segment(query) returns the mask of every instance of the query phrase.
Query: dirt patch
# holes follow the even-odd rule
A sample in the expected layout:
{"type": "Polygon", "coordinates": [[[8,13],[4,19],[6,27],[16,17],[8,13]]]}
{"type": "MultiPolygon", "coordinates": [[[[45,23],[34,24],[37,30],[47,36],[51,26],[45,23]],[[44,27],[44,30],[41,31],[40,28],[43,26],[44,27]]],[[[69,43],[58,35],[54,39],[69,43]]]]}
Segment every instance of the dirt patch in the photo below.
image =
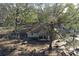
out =
{"type": "Polygon", "coordinates": [[[3,56],[64,56],[68,55],[68,53],[65,49],[65,47],[63,51],[63,48],[60,48],[60,49],[53,46],[53,47],[52,51],[48,51],[48,44],[47,43],[43,44],[33,44],[21,41],[18,42],[18,40],[7,40],[1,41],[0,39],[0,55],[3,56]],[[64,50],[65,50],[65,51],[64,52],[64,50]]]}

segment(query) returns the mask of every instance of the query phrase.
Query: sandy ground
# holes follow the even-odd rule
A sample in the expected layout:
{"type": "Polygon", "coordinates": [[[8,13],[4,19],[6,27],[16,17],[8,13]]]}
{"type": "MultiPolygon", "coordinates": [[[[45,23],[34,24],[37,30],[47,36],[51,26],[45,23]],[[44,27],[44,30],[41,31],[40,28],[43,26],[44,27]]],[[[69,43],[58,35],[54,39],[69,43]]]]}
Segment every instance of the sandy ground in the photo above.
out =
{"type": "Polygon", "coordinates": [[[13,48],[17,48],[12,52],[8,55],[13,55],[17,56],[19,52],[20,53],[23,51],[27,51],[25,50],[30,51],[31,51],[35,49],[37,51],[41,51],[39,50],[48,48],[48,44],[30,44],[26,42],[25,43],[21,42],[18,42],[18,40],[0,40],[0,45],[1,49],[3,47],[7,47],[11,48],[9,47],[13,48]]]}
{"type": "Polygon", "coordinates": [[[48,53],[48,56],[63,56],[61,55],[62,51],[58,51],[54,49],[53,51],[48,51],[45,49],[48,49],[48,44],[46,43],[43,44],[39,43],[41,44],[36,43],[36,44],[27,43],[27,41],[24,42],[22,41],[14,39],[16,40],[2,40],[4,39],[0,40],[0,56],[3,52],[5,55],[12,56],[27,56],[27,53],[31,52],[30,53],[34,51],[35,49],[35,52],[39,52],[40,54],[41,51],[46,50],[46,52],[44,53],[48,53]],[[7,54],[6,55],[6,53],[7,53],[7,54]]]}

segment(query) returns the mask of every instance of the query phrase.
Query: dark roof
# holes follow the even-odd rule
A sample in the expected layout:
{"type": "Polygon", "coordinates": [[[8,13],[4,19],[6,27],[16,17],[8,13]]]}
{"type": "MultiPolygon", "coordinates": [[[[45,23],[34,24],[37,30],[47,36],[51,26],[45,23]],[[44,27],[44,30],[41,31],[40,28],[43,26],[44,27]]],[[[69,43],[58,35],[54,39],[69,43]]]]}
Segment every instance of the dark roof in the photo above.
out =
{"type": "Polygon", "coordinates": [[[21,30],[18,31],[25,31],[29,33],[34,33],[43,34],[47,34],[47,28],[44,26],[47,26],[42,23],[35,23],[33,24],[29,24],[25,25],[21,30]]]}

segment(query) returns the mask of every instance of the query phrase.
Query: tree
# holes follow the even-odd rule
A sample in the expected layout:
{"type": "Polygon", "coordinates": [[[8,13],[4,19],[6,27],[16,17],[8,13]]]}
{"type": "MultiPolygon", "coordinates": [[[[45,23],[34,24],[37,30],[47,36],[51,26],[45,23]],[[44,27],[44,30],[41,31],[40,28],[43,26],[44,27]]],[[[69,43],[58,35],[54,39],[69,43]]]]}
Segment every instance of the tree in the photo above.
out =
{"type": "Polygon", "coordinates": [[[67,28],[69,29],[71,28],[71,29],[78,30],[79,29],[79,25],[78,24],[79,24],[78,19],[79,19],[79,5],[78,4],[76,8],[74,4],[62,4],[63,3],[43,4],[43,3],[31,4],[30,3],[29,4],[27,3],[25,4],[25,3],[20,4],[19,2],[17,5],[15,2],[14,4],[0,4],[0,17],[2,17],[2,19],[4,18],[5,19],[4,26],[7,26],[7,27],[17,27],[17,29],[16,30],[18,30],[18,29],[23,29],[23,26],[26,25],[27,23],[30,23],[30,24],[36,22],[39,23],[40,25],[45,26],[47,31],[48,31],[48,34],[47,34],[49,36],[50,43],[49,43],[49,49],[51,50],[52,49],[52,42],[53,42],[53,40],[55,40],[57,36],[57,31],[60,33],[60,31],[58,31],[58,29],[56,28],[56,25],[57,27],[60,27],[62,23],[67,28]],[[20,21],[20,23],[18,23],[16,22],[16,19],[18,19],[18,21],[20,21]],[[41,23],[43,23],[42,25],[41,23]],[[57,29],[56,31],[55,29],[57,29]]]}
{"type": "MultiPolygon", "coordinates": [[[[48,18],[49,30],[49,35],[50,39],[49,48],[51,51],[52,47],[52,43],[55,39],[56,41],[56,35],[55,26],[57,25],[58,27],[59,23],[59,19],[58,21],[59,17],[61,17],[62,14],[64,9],[65,9],[65,5],[63,4],[52,4],[51,6],[47,6],[46,10],[47,9],[46,13],[47,12],[49,12],[45,15],[48,15],[47,20],[48,18]]],[[[50,5],[50,4],[49,3],[49,5],[50,5]]],[[[60,22],[60,24],[61,24],[61,23],[60,22]]]]}

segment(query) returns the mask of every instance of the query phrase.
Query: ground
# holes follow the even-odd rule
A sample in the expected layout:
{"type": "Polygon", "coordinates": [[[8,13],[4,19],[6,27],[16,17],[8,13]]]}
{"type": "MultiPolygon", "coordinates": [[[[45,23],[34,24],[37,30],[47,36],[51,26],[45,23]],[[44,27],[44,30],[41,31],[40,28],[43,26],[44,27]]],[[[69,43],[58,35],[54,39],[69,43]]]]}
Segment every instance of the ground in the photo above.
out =
{"type": "MultiPolygon", "coordinates": [[[[62,46],[62,43],[63,45],[65,44],[65,42],[61,42],[60,43],[58,42],[56,45],[61,46],[60,48],[54,47],[54,43],[55,43],[55,41],[53,42],[52,46],[53,46],[52,48],[53,48],[51,51],[48,50],[48,47],[49,45],[48,45],[48,42],[34,42],[34,40],[32,40],[33,42],[23,41],[19,39],[7,39],[3,37],[3,38],[0,38],[0,56],[66,56],[69,55],[64,46],[62,46]],[[64,44],[63,43],[64,43],[64,44]]],[[[2,28],[0,28],[1,31],[0,33],[2,34],[2,32],[6,32],[4,34],[8,32],[11,32],[6,30],[6,31],[2,30],[2,28]]]]}
{"type": "Polygon", "coordinates": [[[48,49],[48,44],[46,43],[42,44],[34,43],[36,44],[27,43],[27,41],[24,42],[20,40],[15,40],[17,39],[13,40],[8,40],[0,39],[0,55],[8,56],[6,55],[11,56],[19,56],[17,55],[23,56],[21,55],[25,56],[29,56],[27,55],[33,56],[31,55],[40,56],[42,55],[47,56],[45,55],[49,56],[54,55],[52,56],[62,55],[58,53],[63,53],[61,51],[59,52],[55,50],[51,51],[46,50],[48,49]]]}

